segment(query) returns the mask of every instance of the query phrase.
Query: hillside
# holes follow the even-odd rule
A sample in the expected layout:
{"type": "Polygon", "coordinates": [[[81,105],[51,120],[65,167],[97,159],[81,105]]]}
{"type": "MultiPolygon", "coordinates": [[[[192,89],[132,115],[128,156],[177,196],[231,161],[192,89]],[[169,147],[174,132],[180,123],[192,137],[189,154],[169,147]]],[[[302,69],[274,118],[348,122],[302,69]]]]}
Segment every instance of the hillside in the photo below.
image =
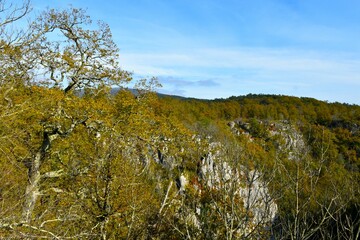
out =
{"type": "Polygon", "coordinates": [[[8,34],[7,27],[25,15],[27,10],[19,9],[13,12],[0,27],[0,144],[0,239],[267,239],[360,239],[360,106],[319,101],[315,99],[268,95],[251,95],[212,100],[201,100],[159,95],[152,91],[158,87],[156,79],[139,80],[135,85],[135,93],[120,87],[134,81],[132,74],[119,68],[117,49],[108,26],[102,22],[95,28],[84,11],[71,8],[64,11],[49,9],[30,24],[28,31],[8,34]],[[51,39],[54,33],[60,35],[58,40],[51,39]],[[112,91],[113,85],[120,86],[117,92],[112,91]]]}
{"type": "Polygon", "coordinates": [[[170,97],[158,97],[149,91],[137,96],[125,90],[119,91],[115,94],[96,94],[91,91],[80,97],[68,95],[65,99],[61,91],[35,87],[26,88],[7,94],[19,107],[32,106],[29,112],[11,108],[2,113],[2,152],[1,156],[2,184],[1,192],[2,210],[1,227],[3,236],[16,236],[20,234],[43,234],[45,230],[62,237],[75,236],[60,226],[72,226],[73,230],[86,234],[99,223],[105,224],[107,238],[116,238],[125,234],[144,236],[182,238],[190,237],[199,239],[222,238],[230,234],[234,237],[259,238],[274,236],[277,240],[294,237],[294,231],[303,238],[317,239],[323,236],[332,238],[341,234],[355,239],[359,226],[359,202],[360,106],[324,102],[313,99],[278,96],[251,95],[218,100],[181,99],[170,97]],[[23,192],[26,186],[27,172],[32,171],[31,156],[36,156],[37,149],[42,147],[40,133],[53,125],[58,129],[58,139],[52,140],[51,149],[44,150],[40,184],[41,194],[36,201],[29,226],[17,220],[23,213],[23,192]],[[55,115],[47,110],[55,107],[62,101],[63,117],[55,115]],[[112,225],[123,223],[122,229],[112,225]],[[132,215],[136,216],[136,222],[130,221],[132,215]],[[77,124],[72,131],[72,124],[77,124]]]}

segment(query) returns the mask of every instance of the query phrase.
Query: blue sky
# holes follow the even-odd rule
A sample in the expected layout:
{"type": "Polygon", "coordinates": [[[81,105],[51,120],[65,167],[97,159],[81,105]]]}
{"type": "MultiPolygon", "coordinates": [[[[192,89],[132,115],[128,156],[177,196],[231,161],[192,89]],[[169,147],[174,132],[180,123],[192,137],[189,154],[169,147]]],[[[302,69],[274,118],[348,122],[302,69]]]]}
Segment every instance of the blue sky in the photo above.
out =
{"type": "Polygon", "coordinates": [[[101,1],[89,0],[51,0],[47,1],[33,0],[34,12],[41,11],[47,6],[51,8],[65,8],[69,6],[85,8],[93,20],[103,20],[110,25],[114,38],[120,49],[120,62],[123,68],[133,72],[135,78],[156,76],[163,86],[159,92],[206,99],[223,98],[251,93],[278,94],[311,97],[323,100],[360,104],[360,4],[360,0],[203,0],[105,0],[101,1]]]}

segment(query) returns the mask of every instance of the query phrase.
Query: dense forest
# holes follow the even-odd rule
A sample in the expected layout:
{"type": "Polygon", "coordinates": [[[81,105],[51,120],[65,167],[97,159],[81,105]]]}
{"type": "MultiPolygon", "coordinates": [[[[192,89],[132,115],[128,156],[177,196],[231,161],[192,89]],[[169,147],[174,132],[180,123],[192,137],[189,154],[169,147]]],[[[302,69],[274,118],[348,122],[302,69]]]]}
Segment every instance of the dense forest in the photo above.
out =
{"type": "Polygon", "coordinates": [[[190,99],[159,95],[153,91],[160,86],[155,78],[137,81],[131,92],[123,85],[133,81],[132,74],[120,68],[118,61],[118,49],[112,39],[111,32],[107,24],[99,22],[97,28],[83,10],[71,8],[64,10],[46,10],[23,30],[14,29],[14,24],[29,13],[29,1],[17,6],[0,0],[0,239],[360,239],[360,106],[319,101],[315,99],[275,95],[251,95],[211,100],[190,99]]]}

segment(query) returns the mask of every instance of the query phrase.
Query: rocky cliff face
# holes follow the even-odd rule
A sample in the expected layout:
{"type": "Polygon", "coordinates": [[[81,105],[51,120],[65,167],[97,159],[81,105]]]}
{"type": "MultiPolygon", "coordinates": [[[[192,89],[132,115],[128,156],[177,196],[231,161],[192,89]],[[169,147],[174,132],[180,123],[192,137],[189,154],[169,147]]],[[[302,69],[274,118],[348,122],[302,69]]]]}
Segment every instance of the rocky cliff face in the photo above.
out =
{"type": "MultiPolygon", "coordinates": [[[[246,236],[246,233],[252,232],[256,226],[263,225],[264,229],[272,223],[276,217],[278,208],[274,200],[271,196],[269,192],[268,186],[264,179],[261,171],[241,165],[235,165],[229,160],[225,147],[219,142],[213,142],[208,145],[208,151],[206,155],[202,157],[198,163],[197,177],[199,182],[206,186],[198,190],[203,192],[204,189],[230,193],[241,199],[241,207],[244,214],[252,217],[247,218],[248,223],[236,230],[238,236],[246,236]]],[[[249,142],[253,142],[256,138],[260,138],[260,141],[272,141],[276,147],[276,151],[291,160],[299,160],[304,153],[308,150],[302,134],[292,125],[286,121],[266,122],[258,121],[254,124],[240,120],[236,120],[229,123],[228,125],[233,133],[238,136],[245,136],[249,142]]],[[[184,175],[181,175],[178,186],[180,192],[186,192],[189,182],[184,175]]],[[[202,225],[200,218],[202,209],[198,208],[194,209],[192,218],[194,223],[202,225]]],[[[231,218],[234,212],[225,213],[231,218]]],[[[216,206],[213,206],[215,211],[216,206]]],[[[233,199],[226,199],[232,201],[233,199]]]]}
{"type": "Polygon", "coordinates": [[[235,166],[227,161],[226,153],[220,143],[214,143],[209,146],[210,150],[206,157],[202,158],[200,164],[199,178],[206,184],[209,189],[215,189],[218,191],[232,193],[228,200],[233,201],[237,198],[241,199],[238,209],[233,209],[227,213],[230,218],[238,214],[237,211],[242,211],[247,217],[243,219],[237,219],[243,221],[243,225],[236,230],[236,236],[247,236],[247,234],[253,231],[255,227],[263,225],[264,230],[275,218],[277,211],[277,205],[271,197],[266,183],[262,177],[262,173],[256,170],[240,165],[235,166]]]}
{"type": "MultiPolygon", "coordinates": [[[[222,143],[208,141],[199,137],[193,137],[192,141],[201,142],[202,150],[206,153],[199,159],[193,159],[193,162],[197,162],[197,170],[194,178],[190,179],[189,175],[194,176],[194,173],[181,171],[176,174],[175,172],[182,168],[181,163],[176,161],[177,157],[171,154],[166,146],[153,152],[152,156],[159,165],[171,172],[178,189],[178,193],[186,198],[187,191],[195,191],[198,197],[198,203],[187,209],[187,216],[185,221],[200,232],[204,223],[202,219],[204,214],[209,208],[218,213],[220,221],[229,222],[233,221],[238,223],[233,228],[235,236],[246,236],[251,233],[257,228],[265,230],[269,226],[275,218],[277,211],[277,205],[270,195],[267,184],[263,179],[263,175],[260,171],[235,163],[233,159],[229,158],[226,148],[222,143]],[[203,199],[210,194],[210,198],[207,203],[202,200],[203,199]]],[[[290,157],[297,154],[296,152],[303,144],[301,137],[294,129],[284,123],[277,123],[276,130],[274,126],[268,130],[270,136],[277,136],[281,138],[281,146],[279,142],[279,148],[287,149],[290,157]]],[[[249,137],[249,141],[253,141],[250,131],[251,126],[246,123],[236,123],[232,122],[229,125],[235,134],[244,134],[249,137]]],[[[183,211],[184,206],[178,204],[178,211],[183,211]]],[[[245,159],[237,159],[239,163],[245,159]]]]}
{"type": "Polygon", "coordinates": [[[256,137],[264,139],[268,141],[273,141],[276,146],[276,151],[282,154],[286,154],[289,159],[295,160],[307,150],[303,135],[292,124],[285,120],[283,121],[267,121],[253,120],[253,124],[252,124],[241,119],[237,119],[228,123],[228,125],[234,134],[239,136],[242,135],[248,137],[250,141],[253,141],[256,137]]]}
{"type": "MultiPolygon", "coordinates": [[[[209,215],[210,210],[212,219],[232,230],[235,237],[245,237],[257,231],[266,231],[276,217],[278,208],[269,191],[268,185],[262,172],[254,167],[242,165],[241,162],[247,162],[246,155],[239,154],[235,157],[229,156],[228,150],[223,143],[209,140],[195,135],[190,141],[194,143],[193,147],[198,146],[197,152],[203,152],[202,156],[190,160],[196,168],[185,167],[181,155],[188,150],[181,148],[177,152],[169,147],[174,140],[170,139],[157,140],[156,147],[145,144],[140,144],[133,140],[130,144],[134,156],[138,156],[139,161],[146,167],[152,161],[158,166],[162,168],[170,182],[174,182],[178,192],[174,195],[171,204],[177,212],[178,221],[182,221],[196,232],[204,231],[205,222],[204,215],[209,215]],[[190,195],[195,198],[191,204],[185,204],[190,195]],[[230,228],[229,223],[233,223],[230,228]]],[[[263,122],[259,121],[251,123],[240,120],[229,122],[228,126],[236,136],[243,136],[250,142],[259,141],[259,145],[263,141],[271,141],[275,144],[277,153],[286,155],[290,160],[297,160],[306,149],[302,134],[287,121],[269,122],[263,122]]],[[[163,175],[158,174],[153,178],[159,182],[158,187],[165,193],[168,186],[164,184],[163,175]]],[[[240,152],[245,146],[239,146],[240,152]]]]}

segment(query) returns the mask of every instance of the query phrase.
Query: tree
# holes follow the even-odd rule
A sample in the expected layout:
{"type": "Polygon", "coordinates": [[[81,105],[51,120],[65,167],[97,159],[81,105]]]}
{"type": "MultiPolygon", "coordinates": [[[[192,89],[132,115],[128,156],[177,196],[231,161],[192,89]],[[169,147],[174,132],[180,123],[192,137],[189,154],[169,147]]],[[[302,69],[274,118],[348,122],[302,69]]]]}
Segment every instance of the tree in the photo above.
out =
{"type": "Polygon", "coordinates": [[[351,186],[354,177],[348,174],[347,175],[344,166],[339,164],[335,161],[337,153],[332,143],[333,138],[331,133],[322,127],[313,127],[309,131],[308,143],[302,151],[292,155],[291,159],[281,158],[277,155],[275,168],[276,176],[272,190],[272,195],[278,200],[279,210],[278,216],[273,226],[274,236],[277,239],[328,239],[343,238],[340,236],[349,236],[345,239],[354,239],[350,237],[356,226],[356,220],[348,218],[348,222],[341,220],[342,214],[347,211],[348,207],[355,197],[353,195],[355,193],[351,186]],[[349,229],[340,228],[347,224],[349,229]],[[337,225],[338,229],[334,230],[337,225]]]}
{"type": "Polygon", "coordinates": [[[1,38],[0,45],[0,49],[4,48],[8,43],[13,43],[17,41],[20,36],[19,32],[14,32],[13,29],[9,28],[13,23],[19,20],[25,16],[29,13],[31,9],[30,6],[30,2],[29,0],[25,0],[19,5],[9,2],[5,0],[1,0],[0,3],[0,34],[1,38]]]}
{"type": "MultiPolygon", "coordinates": [[[[85,107],[80,103],[89,104],[97,115],[87,121],[86,125],[81,125],[76,128],[76,132],[63,139],[48,152],[50,160],[42,165],[47,174],[42,177],[48,180],[42,187],[44,193],[41,199],[41,206],[34,210],[35,215],[43,217],[39,219],[34,219],[33,225],[42,225],[44,229],[55,234],[59,237],[83,237],[103,239],[128,238],[134,238],[142,236],[146,233],[146,220],[156,205],[156,199],[152,197],[150,189],[155,188],[147,181],[146,166],[137,159],[137,151],[131,153],[130,149],[135,148],[136,140],[130,130],[128,135],[122,134],[128,129],[126,124],[122,123],[120,119],[116,118],[116,106],[106,95],[101,97],[85,96],[77,101],[76,109],[85,107]],[[60,173],[51,177],[50,173],[60,173]],[[66,225],[67,229],[62,228],[66,225]]],[[[122,101],[129,101],[123,97],[122,101]]]]}
{"type": "Polygon", "coordinates": [[[43,13],[30,27],[33,37],[30,47],[37,60],[37,69],[44,78],[39,81],[40,84],[47,84],[53,87],[63,87],[65,94],[75,89],[87,87],[97,87],[101,85],[112,86],[131,80],[129,73],[120,69],[118,61],[118,49],[112,39],[112,35],[108,25],[100,21],[98,23],[98,30],[88,30],[84,28],[91,25],[92,22],[89,16],[85,15],[84,10],[72,8],[64,11],[59,11],[53,9],[43,13]],[[61,35],[60,39],[54,39],[54,33],[61,35]]]}
{"type": "MultiPolygon", "coordinates": [[[[73,8],[65,11],[51,10],[46,11],[30,25],[27,36],[22,38],[22,44],[14,45],[12,41],[2,40],[1,50],[6,52],[1,56],[9,56],[1,61],[7,63],[5,79],[8,82],[16,77],[25,84],[33,84],[58,89],[63,89],[63,96],[57,93],[51,104],[47,105],[46,97],[37,110],[45,116],[41,121],[42,133],[39,133],[41,140],[37,147],[33,146],[31,159],[27,165],[29,183],[26,189],[23,216],[25,222],[30,223],[39,192],[39,186],[41,179],[41,168],[47,157],[47,153],[56,139],[60,137],[66,137],[71,134],[78,125],[85,124],[90,117],[90,113],[85,111],[74,114],[67,109],[74,102],[73,91],[85,87],[94,89],[103,86],[110,86],[114,84],[120,84],[131,80],[129,73],[120,69],[117,59],[118,55],[118,49],[113,41],[109,27],[104,23],[99,22],[99,30],[86,30],[85,26],[90,26],[91,21],[83,10],[73,8]],[[25,69],[24,74],[16,76],[12,73],[25,69]],[[52,33],[60,34],[59,39],[53,39],[52,33]],[[8,59],[15,59],[17,64],[10,64],[8,59]],[[24,77],[25,73],[35,77],[24,77]]],[[[17,20],[27,13],[28,9],[27,1],[23,7],[13,9],[1,22],[2,36],[6,35],[5,27],[17,20]]],[[[2,12],[6,12],[5,2],[2,1],[2,12]]],[[[5,100],[9,89],[3,92],[5,100]]]]}
{"type": "Polygon", "coordinates": [[[5,98],[9,100],[9,98],[6,98],[6,94],[13,90],[16,82],[20,80],[20,78],[24,78],[27,73],[28,68],[25,69],[21,62],[21,51],[22,47],[26,45],[25,43],[25,39],[27,35],[25,30],[14,27],[14,24],[19,20],[23,18],[31,11],[30,4],[30,0],[25,0],[19,5],[5,0],[1,0],[0,3],[0,62],[1,66],[0,73],[0,80],[1,88],[7,91],[3,91],[5,98]]]}
{"type": "Polygon", "coordinates": [[[6,0],[1,0],[0,3],[0,161],[0,200],[1,204],[0,211],[0,234],[3,227],[9,226],[2,220],[12,221],[18,217],[19,207],[21,208],[21,203],[18,197],[21,192],[24,192],[24,188],[18,183],[26,181],[26,171],[18,159],[26,155],[25,145],[21,138],[26,139],[25,133],[13,127],[16,121],[21,127],[25,125],[19,121],[19,116],[29,109],[30,106],[23,96],[24,92],[24,88],[19,87],[20,78],[25,77],[22,69],[17,69],[19,50],[23,40],[24,32],[20,31],[13,27],[14,23],[23,18],[30,12],[30,2],[27,0],[18,5],[6,0]]]}

